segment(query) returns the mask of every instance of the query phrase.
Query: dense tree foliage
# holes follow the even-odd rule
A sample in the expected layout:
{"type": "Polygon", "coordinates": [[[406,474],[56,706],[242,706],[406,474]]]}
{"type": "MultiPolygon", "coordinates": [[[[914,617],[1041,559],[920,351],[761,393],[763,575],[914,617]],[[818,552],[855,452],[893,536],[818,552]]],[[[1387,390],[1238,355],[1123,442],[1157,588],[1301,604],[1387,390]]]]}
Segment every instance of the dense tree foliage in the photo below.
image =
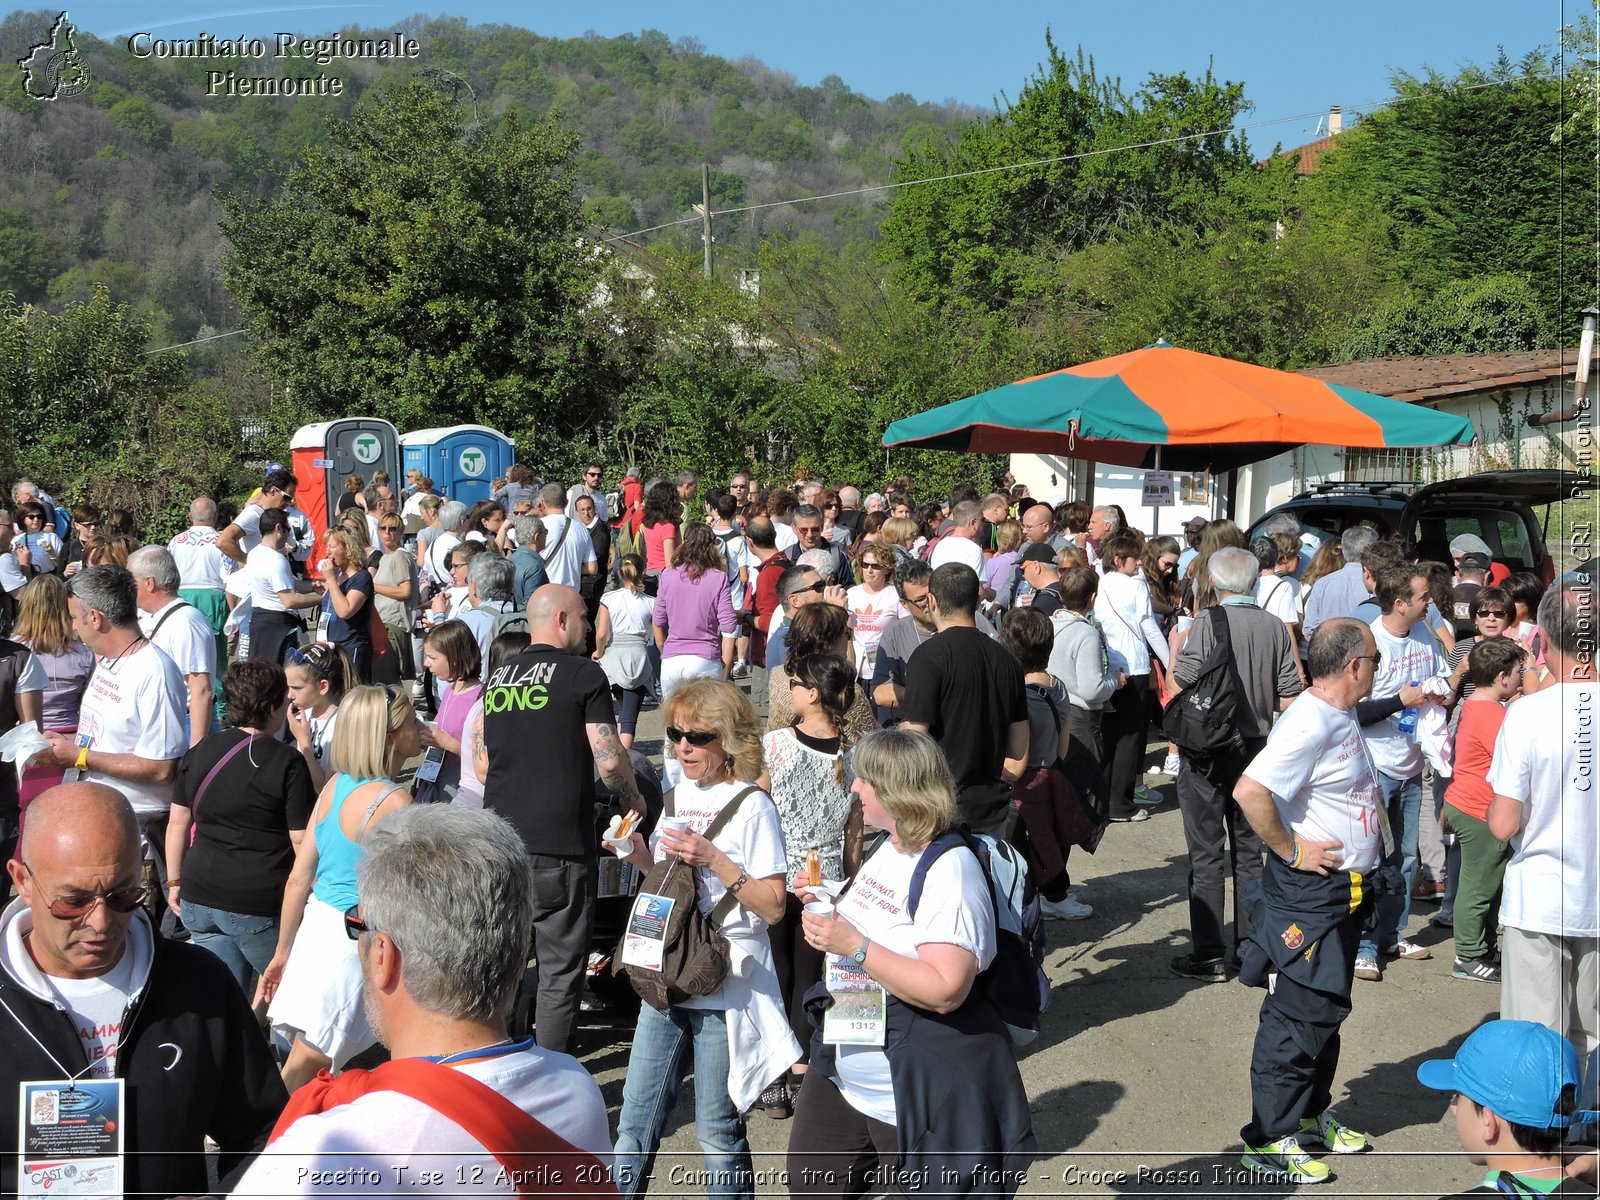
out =
{"type": "Polygon", "coordinates": [[[468,129],[453,104],[426,82],[414,81],[372,92],[351,121],[339,121],[271,200],[236,193],[226,199],[224,278],[246,315],[260,355],[324,417],[359,411],[389,419],[402,429],[450,424],[462,414],[529,440],[552,424],[561,438],[591,424],[583,400],[587,364],[599,355],[598,332],[584,314],[595,284],[591,246],[582,240],[570,174],[577,137],[544,119],[526,128],[516,114],[468,129]]]}

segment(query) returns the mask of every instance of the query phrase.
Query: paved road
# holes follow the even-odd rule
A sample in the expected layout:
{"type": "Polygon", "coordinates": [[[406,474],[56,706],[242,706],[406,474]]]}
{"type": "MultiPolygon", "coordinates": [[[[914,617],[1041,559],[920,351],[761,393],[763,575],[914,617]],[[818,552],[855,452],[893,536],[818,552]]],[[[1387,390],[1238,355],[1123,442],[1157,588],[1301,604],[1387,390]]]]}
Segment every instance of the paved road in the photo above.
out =
{"type": "MultiPolygon", "coordinates": [[[[1023,1195],[1247,1192],[1252,1196],[1283,1195],[1291,1189],[1246,1178],[1238,1167],[1238,1130],[1249,1117],[1249,1060],[1261,994],[1233,982],[1205,985],[1172,976],[1167,959],[1187,948],[1186,850],[1169,783],[1149,822],[1111,827],[1097,856],[1074,855],[1075,884],[1097,913],[1085,922],[1050,923],[1047,970],[1056,990],[1039,1039],[1024,1051],[1021,1064],[1042,1156],[1023,1195]]],[[[1393,964],[1381,984],[1357,981],[1353,1014],[1346,1023],[1334,1104],[1345,1122],[1374,1136],[1375,1152],[1333,1160],[1337,1178],[1317,1195],[1401,1193],[1437,1197],[1477,1184],[1483,1175],[1459,1156],[1444,1094],[1425,1091],[1415,1081],[1414,1068],[1422,1059],[1449,1055],[1471,1029],[1498,1010],[1498,988],[1451,978],[1449,935],[1426,924],[1436,905],[1414,905],[1413,939],[1434,948],[1433,960],[1393,964]]],[[[682,1175],[702,1165],[693,1127],[692,1096],[686,1086],[658,1159],[652,1196],[692,1194],[682,1175]]],[[[790,1123],[754,1115],[749,1124],[763,1194],[785,1194],[781,1174],[790,1123]]],[[[615,1123],[628,1056],[625,1029],[609,1045],[586,1053],[585,1062],[599,1079],[615,1123]]],[[[661,718],[649,709],[641,727],[640,748],[658,758],[661,718]]]]}

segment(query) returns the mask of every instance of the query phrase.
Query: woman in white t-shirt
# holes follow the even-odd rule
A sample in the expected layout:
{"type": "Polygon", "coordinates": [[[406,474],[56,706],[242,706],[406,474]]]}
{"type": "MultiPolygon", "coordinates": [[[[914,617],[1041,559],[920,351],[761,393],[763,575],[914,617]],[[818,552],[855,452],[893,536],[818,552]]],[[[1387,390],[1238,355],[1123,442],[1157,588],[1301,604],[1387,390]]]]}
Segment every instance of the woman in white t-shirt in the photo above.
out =
{"type": "Polygon", "coordinates": [[[703,1190],[722,1196],[753,1196],[752,1156],[740,1114],[800,1056],[779,997],[767,929],[783,917],[786,889],[786,861],[780,819],[771,799],[754,784],[762,768],[761,732],[749,700],[732,685],[719,680],[693,679],[680,683],[666,700],[667,753],[678,760],[681,781],[666,798],[665,813],[648,846],[637,830],[626,858],[642,872],[671,855],[694,868],[701,911],[707,916],[730,891],[737,901],[717,926],[729,942],[732,962],[721,987],[709,995],[692,997],[661,1011],[644,1004],[633,1039],[615,1148],[616,1181],[622,1200],[633,1200],[648,1188],[652,1163],[692,1052],[697,1133],[709,1178],[723,1180],[703,1190]],[[739,808],[710,842],[702,834],[735,801],[739,808]],[[682,833],[667,828],[673,818],[688,822],[682,833]]]}
{"type": "Polygon", "coordinates": [[[848,589],[845,607],[849,610],[851,633],[859,677],[864,685],[872,679],[876,651],[885,627],[890,620],[908,615],[894,586],[896,560],[891,550],[867,542],[856,559],[862,582],[848,589]]]}
{"type": "MultiPolygon", "coordinates": [[[[984,1146],[984,1131],[1015,1127],[988,1115],[1027,1116],[1008,1032],[976,980],[996,954],[996,917],[988,881],[976,857],[964,843],[946,838],[955,821],[955,785],[938,744],[922,732],[895,728],[868,733],[853,752],[854,793],[861,799],[866,823],[888,834],[874,846],[832,915],[803,914],[806,940],[828,956],[826,978],[833,1008],[849,1009],[852,1020],[838,1029],[826,1017],[812,1039],[811,1068],[800,1091],[788,1149],[793,1194],[854,1197],[868,1188],[869,1173],[917,1168],[923,1154],[956,1153],[984,1157],[1009,1151],[1013,1144],[984,1146]],[[953,1108],[958,1130],[938,1125],[944,1108],[953,1108]],[[901,1164],[900,1147],[916,1146],[919,1154],[901,1164]],[[882,1019],[871,1015],[878,992],[884,993],[882,1019]],[[923,884],[915,907],[910,896],[919,874],[923,884]]],[[[1016,1189],[997,1186],[978,1190],[1008,1194],[1016,1189]]]]}
{"type": "Polygon", "coordinates": [[[619,742],[626,749],[631,749],[643,703],[651,689],[652,677],[649,655],[655,600],[645,592],[645,560],[636,553],[621,557],[618,568],[619,586],[603,595],[596,616],[594,658],[606,673],[617,709],[619,742]]]}

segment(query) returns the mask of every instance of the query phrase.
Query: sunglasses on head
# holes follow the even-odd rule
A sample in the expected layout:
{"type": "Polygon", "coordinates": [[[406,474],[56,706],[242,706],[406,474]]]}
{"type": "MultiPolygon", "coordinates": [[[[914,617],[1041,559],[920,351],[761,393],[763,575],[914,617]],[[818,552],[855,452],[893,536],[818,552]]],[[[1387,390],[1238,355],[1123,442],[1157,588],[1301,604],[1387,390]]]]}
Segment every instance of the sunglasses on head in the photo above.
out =
{"type": "MultiPolygon", "coordinates": [[[[90,913],[98,902],[103,901],[112,912],[123,914],[132,913],[144,900],[148,890],[137,885],[108,892],[81,892],[54,898],[48,902],[47,908],[51,915],[59,920],[73,920],[81,918],[90,913]]],[[[32,877],[36,877],[27,863],[22,861],[23,868],[32,877]]]]}
{"type": "Polygon", "coordinates": [[[306,647],[290,646],[286,652],[287,659],[293,664],[307,666],[321,678],[328,679],[326,663],[332,657],[332,648],[325,643],[316,643],[306,647]]]}
{"type": "Polygon", "coordinates": [[[668,726],[665,731],[669,743],[674,744],[687,740],[691,746],[703,747],[718,739],[719,734],[715,732],[679,729],[673,726],[668,726]]]}

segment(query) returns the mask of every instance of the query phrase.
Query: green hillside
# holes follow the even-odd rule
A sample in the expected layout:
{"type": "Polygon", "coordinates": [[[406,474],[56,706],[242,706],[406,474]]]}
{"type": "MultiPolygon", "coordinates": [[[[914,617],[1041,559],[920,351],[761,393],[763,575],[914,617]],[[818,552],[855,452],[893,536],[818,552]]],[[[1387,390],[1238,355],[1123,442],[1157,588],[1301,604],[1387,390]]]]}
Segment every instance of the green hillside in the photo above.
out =
{"type": "MultiPolygon", "coordinates": [[[[621,234],[681,219],[700,198],[702,161],[710,164],[714,208],[755,205],[888,182],[898,157],[931,137],[961,130],[976,111],[918,102],[904,94],[878,101],[859,95],[835,75],[810,88],[752,58],[732,62],[708,53],[691,37],[673,42],[656,30],[613,38],[555,39],[510,26],[470,26],[465,20],[413,17],[398,28],[419,43],[418,58],[385,63],[349,59],[321,67],[312,60],[166,59],[134,57],[123,40],[112,44],[78,31],[93,79],[85,94],[50,103],[26,95],[19,71],[0,69],[0,141],[9,168],[0,174],[0,290],[51,308],[88,299],[97,283],[149,320],[156,337],[175,341],[238,325],[239,316],[221,283],[220,191],[268,192],[325,134],[326,117],[347,117],[374,84],[425,73],[489,122],[513,110],[531,118],[551,112],[580,137],[575,186],[586,219],[621,234]],[[338,74],[343,94],[302,97],[230,96],[207,75],[217,69],[244,73],[338,74]]],[[[753,264],[758,240],[775,230],[815,234],[837,250],[873,240],[883,208],[871,197],[759,209],[719,225],[716,241],[727,262],[753,264]]],[[[14,62],[49,31],[56,12],[13,13],[0,24],[0,61],[14,62]]],[[[346,29],[340,36],[371,38],[393,32],[346,29]]],[[[699,230],[654,235],[688,243],[699,230]]]]}

